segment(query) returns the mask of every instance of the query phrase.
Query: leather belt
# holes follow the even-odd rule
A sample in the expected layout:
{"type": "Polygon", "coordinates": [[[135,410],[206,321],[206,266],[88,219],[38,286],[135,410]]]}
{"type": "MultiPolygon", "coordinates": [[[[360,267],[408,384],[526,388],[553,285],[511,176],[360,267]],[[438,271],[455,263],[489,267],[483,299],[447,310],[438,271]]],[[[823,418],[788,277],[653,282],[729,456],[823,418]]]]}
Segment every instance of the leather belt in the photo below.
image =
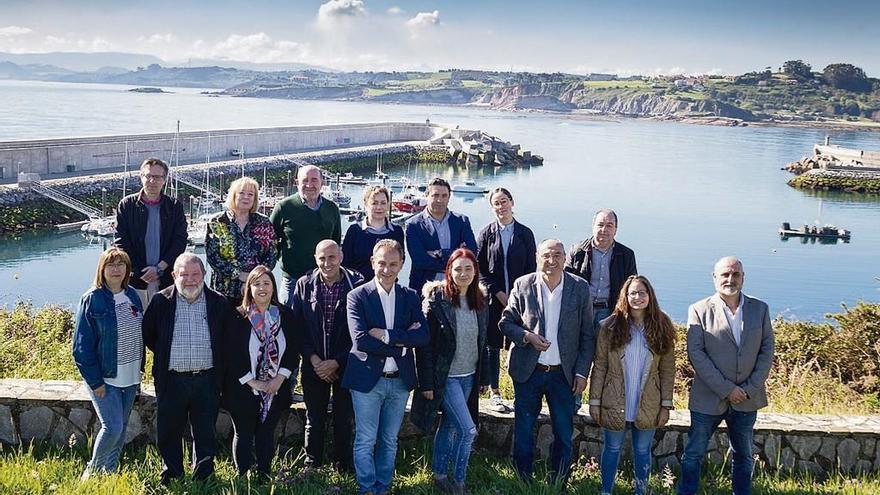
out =
{"type": "Polygon", "coordinates": [[[196,370],[191,371],[187,371],[169,370],[169,373],[180,376],[198,376],[213,371],[213,368],[206,369],[196,370]]]}
{"type": "Polygon", "coordinates": [[[602,301],[604,302],[594,302],[593,304],[593,308],[596,309],[608,309],[609,305],[607,301],[602,301]]]}
{"type": "Polygon", "coordinates": [[[398,371],[388,372],[383,372],[381,377],[385,378],[392,379],[401,377],[400,376],[400,374],[399,369],[398,371]]]}
{"type": "Polygon", "coordinates": [[[561,371],[562,369],[561,365],[545,365],[537,362],[535,370],[543,372],[561,371]]]}

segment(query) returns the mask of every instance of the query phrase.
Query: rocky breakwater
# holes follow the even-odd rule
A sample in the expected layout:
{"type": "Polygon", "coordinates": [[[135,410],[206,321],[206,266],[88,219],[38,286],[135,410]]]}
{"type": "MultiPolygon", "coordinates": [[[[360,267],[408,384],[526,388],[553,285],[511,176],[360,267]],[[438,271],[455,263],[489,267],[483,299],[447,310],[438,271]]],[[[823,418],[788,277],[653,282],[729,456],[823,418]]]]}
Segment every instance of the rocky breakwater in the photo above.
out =
{"type": "Polygon", "coordinates": [[[504,141],[481,131],[469,131],[457,129],[450,129],[431,139],[430,143],[446,147],[449,155],[449,161],[467,166],[538,166],[543,165],[543,157],[533,154],[519,145],[504,141]]]}
{"type": "Polygon", "coordinates": [[[790,163],[783,168],[796,176],[788,181],[788,185],[795,188],[815,190],[830,190],[860,193],[880,194],[880,169],[845,163],[823,154],[815,154],[790,163]]]}
{"type": "MultiPolygon", "coordinates": [[[[836,471],[854,475],[880,472],[880,418],[873,416],[808,416],[760,413],[756,425],[753,450],[757,459],[756,469],[804,472],[820,475],[836,471]]],[[[83,445],[96,434],[100,426],[83,383],[79,381],[51,381],[4,379],[0,381],[0,444],[17,448],[32,442],[52,444],[62,449],[83,445]]],[[[689,415],[687,411],[673,411],[668,425],[657,432],[652,447],[655,470],[678,467],[686,439],[689,415]]],[[[509,455],[513,433],[513,414],[492,412],[481,403],[480,428],[476,448],[498,455],[509,455]]],[[[125,442],[140,446],[156,443],[156,402],[152,386],[145,384],[129,419],[125,442]]],[[[593,419],[580,411],[574,418],[573,442],[577,462],[600,457],[603,433],[593,419]]],[[[305,408],[300,402],[284,414],[275,433],[280,445],[299,447],[302,443],[305,420],[305,408]]],[[[536,449],[538,457],[548,460],[553,440],[550,418],[545,409],[537,418],[536,449]]],[[[723,427],[710,439],[707,460],[713,464],[729,462],[729,444],[723,427]]],[[[231,440],[232,426],[229,414],[221,411],[216,424],[218,439],[226,445],[231,440]]],[[[419,432],[405,419],[400,438],[413,440],[419,437],[419,432]]]]}

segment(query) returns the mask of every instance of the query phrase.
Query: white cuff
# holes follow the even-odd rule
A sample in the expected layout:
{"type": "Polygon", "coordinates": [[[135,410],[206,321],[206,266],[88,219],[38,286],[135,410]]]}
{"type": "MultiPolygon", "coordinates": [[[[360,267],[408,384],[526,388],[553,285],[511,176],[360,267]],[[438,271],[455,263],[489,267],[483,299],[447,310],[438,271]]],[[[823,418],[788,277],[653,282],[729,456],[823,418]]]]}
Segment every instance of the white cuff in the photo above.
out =
{"type": "Polygon", "coordinates": [[[239,377],[239,382],[243,385],[255,378],[253,374],[249,372],[240,378],[239,377]]]}
{"type": "Polygon", "coordinates": [[[408,348],[404,347],[403,346],[402,351],[401,357],[405,356],[406,354],[407,349],[408,348]]]}
{"type": "Polygon", "coordinates": [[[291,371],[287,369],[282,367],[283,368],[279,368],[278,373],[279,374],[283,376],[287,379],[289,379],[292,373],[291,371]]]}
{"type": "Polygon", "coordinates": [[[388,330],[386,329],[384,332],[384,334],[381,340],[384,344],[388,345],[390,341],[390,335],[388,330]]]}

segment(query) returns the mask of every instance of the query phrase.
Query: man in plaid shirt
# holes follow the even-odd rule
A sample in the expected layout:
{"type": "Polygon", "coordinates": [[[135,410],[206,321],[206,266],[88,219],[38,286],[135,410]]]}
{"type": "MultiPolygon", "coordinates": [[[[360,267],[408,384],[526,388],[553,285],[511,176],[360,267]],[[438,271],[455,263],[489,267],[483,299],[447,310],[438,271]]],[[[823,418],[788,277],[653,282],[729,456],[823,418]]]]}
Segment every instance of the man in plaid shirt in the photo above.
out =
{"type": "Polygon", "coordinates": [[[343,471],[352,471],[352,439],[353,413],[350,392],[340,386],[340,380],[352,345],[346,318],[346,301],[348,293],[363,282],[361,273],[341,267],[343,255],[338,244],[332,240],[325,240],[318,243],[315,250],[317,268],[299,278],[290,301],[296,320],[298,329],[302,329],[302,383],[304,400],[307,410],[307,422],[305,430],[305,447],[308,465],[319,466],[325,461],[323,455],[328,405],[332,394],[333,440],[332,461],[337,468],[343,471]]]}

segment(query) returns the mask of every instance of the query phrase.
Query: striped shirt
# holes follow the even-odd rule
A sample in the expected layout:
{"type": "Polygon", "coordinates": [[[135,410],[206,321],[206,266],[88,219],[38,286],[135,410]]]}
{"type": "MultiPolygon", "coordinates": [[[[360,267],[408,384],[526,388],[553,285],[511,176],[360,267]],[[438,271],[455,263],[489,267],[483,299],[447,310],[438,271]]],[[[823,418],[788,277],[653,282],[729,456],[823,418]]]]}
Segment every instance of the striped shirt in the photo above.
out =
{"type": "Polygon", "coordinates": [[[642,378],[650,351],[645,337],[644,328],[631,323],[630,328],[630,341],[626,344],[624,352],[625,406],[626,422],[634,422],[637,416],[641,392],[642,378]]]}
{"type": "Polygon", "coordinates": [[[143,352],[143,340],[141,330],[143,315],[131,302],[124,291],[114,294],[115,313],[117,324],[117,370],[115,378],[104,378],[105,383],[120,388],[132,386],[141,383],[141,363],[143,352]]]}
{"type": "Polygon", "coordinates": [[[213,367],[213,358],[210,335],[207,318],[205,293],[203,291],[191,305],[179,292],[177,296],[174,327],[169,362],[169,370],[185,372],[209,369],[213,367]]]}

